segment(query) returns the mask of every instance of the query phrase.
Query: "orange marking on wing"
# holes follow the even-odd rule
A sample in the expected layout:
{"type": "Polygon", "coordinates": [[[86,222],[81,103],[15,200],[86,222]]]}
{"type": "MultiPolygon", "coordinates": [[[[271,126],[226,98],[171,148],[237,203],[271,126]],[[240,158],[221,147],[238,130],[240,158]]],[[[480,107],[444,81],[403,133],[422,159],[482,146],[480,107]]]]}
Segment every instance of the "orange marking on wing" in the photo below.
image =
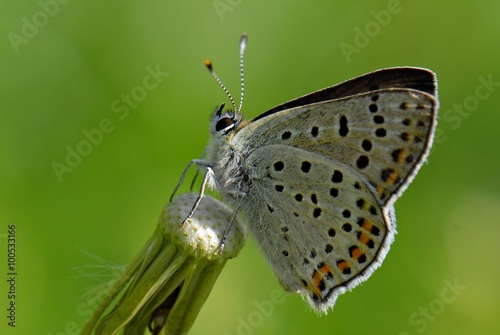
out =
{"type": "Polygon", "coordinates": [[[373,226],[373,225],[369,220],[365,218],[364,220],[363,218],[363,222],[361,226],[361,227],[367,231],[371,231],[371,230],[373,226]]]}
{"type": "Polygon", "coordinates": [[[314,275],[313,274],[312,282],[314,290],[314,292],[317,296],[321,296],[321,292],[319,288],[320,284],[320,280],[321,281],[323,276],[321,274],[319,271],[316,271],[314,275]]]}
{"type": "Polygon", "coordinates": [[[319,271],[324,274],[328,274],[327,273],[332,271],[332,269],[326,264],[323,265],[323,266],[319,268],[319,271]]]}
{"type": "Polygon", "coordinates": [[[380,197],[382,198],[384,194],[384,189],[385,191],[384,187],[383,187],[379,185],[377,185],[376,189],[379,196],[380,197]]]}
{"type": "Polygon", "coordinates": [[[340,270],[342,272],[347,268],[349,267],[348,263],[344,260],[337,264],[337,266],[340,270]]]}
{"type": "Polygon", "coordinates": [[[401,150],[399,153],[398,157],[397,158],[397,162],[400,164],[404,163],[408,155],[408,154],[407,150],[401,150]]]}
{"type": "Polygon", "coordinates": [[[366,234],[362,233],[360,233],[359,240],[362,243],[366,245],[369,243],[370,239],[366,234]]]}
{"type": "Polygon", "coordinates": [[[396,180],[398,177],[398,176],[397,172],[394,171],[390,173],[386,180],[386,183],[389,185],[393,185],[396,180]]]}
{"type": "Polygon", "coordinates": [[[364,254],[360,248],[355,248],[352,252],[352,258],[356,260],[358,260],[360,256],[364,255],[364,254]]]}
{"type": "Polygon", "coordinates": [[[319,270],[322,274],[327,275],[332,273],[332,269],[326,264],[324,264],[319,270]]]}

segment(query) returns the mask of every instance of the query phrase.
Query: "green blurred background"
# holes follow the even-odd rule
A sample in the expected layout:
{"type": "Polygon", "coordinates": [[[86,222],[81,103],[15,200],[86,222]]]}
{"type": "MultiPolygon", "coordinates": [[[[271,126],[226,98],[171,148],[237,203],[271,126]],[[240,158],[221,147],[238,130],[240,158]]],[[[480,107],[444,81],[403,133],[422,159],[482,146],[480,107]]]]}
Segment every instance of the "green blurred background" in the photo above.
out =
{"type": "Polygon", "coordinates": [[[0,114],[0,245],[0,334],[72,334],[87,321],[92,290],[113,271],[102,267],[126,264],[152,233],[158,216],[188,161],[199,156],[208,140],[208,119],[213,107],[227,99],[203,65],[204,58],[211,58],[218,73],[235,97],[239,97],[238,44],[242,31],[248,32],[245,113],[250,119],[279,103],[379,68],[403,65],[428,67],[438,74],[441,107],[437,138],[429,160],[404,196],[396,203],[399,233],[383,266],[364,284],[339,299],[332,314],[318,318],[297,295],[290,295],[268,315],[261,314],[254,303],[269,300],[280,285],[251,239],[238,258],[228,263],[192,329],[192,334],[498,334],[500,327],[500,254],[497,249],[500,230],[500,157],[499,134],[500,116],[499,1],[378,1],[364,2],[326,1],[131,1],[67,1],[1,2],[0,6],[0,114]],[[17,226],[17,328],[6,327],[6,236],[9,223],[17,226]],[[68,148],[75,149],[86,139],[85,134],[102,126],[108,131],[96,146],[79,148],[89,153],[69,171],[56,176],[53,162],[65,163],[68,148]],[[144,91],[143,78],[152,70],[159,70],[158,84],[144,91]],[[121,98],[132,93],[144,93],[132,108],[125,108],[121,98]],[[243,329],[241,324],[250,322],[255,326],[243,329]],[[364,40],[358,31],[369,33],[364,40]]]}

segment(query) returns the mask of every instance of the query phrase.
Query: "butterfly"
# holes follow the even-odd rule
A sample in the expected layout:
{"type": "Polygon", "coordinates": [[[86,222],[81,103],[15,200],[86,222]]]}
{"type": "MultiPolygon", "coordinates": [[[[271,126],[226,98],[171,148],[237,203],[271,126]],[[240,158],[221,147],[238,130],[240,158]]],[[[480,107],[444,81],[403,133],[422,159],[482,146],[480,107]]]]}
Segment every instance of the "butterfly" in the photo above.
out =
{"type": "MultiPolygon", "coordinates": [[[[213,70],[210,61],[205,64],[232,101],[233,108],[226,109],[223,103],[215,109],[210,126],[211,140],[202,159],[192,160],[181,177],[181,183],[190,165],[194,164],[205,171],[200,194],[187,221],[202,200],[206,186],[219,190],[222,198],[240,215],[273,269],[285,291],[300,293],[315,311],[325,312],[334,305],[338,296],[363,282],[382,264],[397,231],[393,204],[414,178],[429,153],[435,130],[438,105],[436,75],[428,69],[412,67],[397,67],[378,70],[292,100],[275,107],[249,121],[244,120],[241,113],[243,90],[239,109],[213,70]]],[[[240,64],[243,88],[243,56],[247,38],[244,34],[240,44],[240,64]]]]}

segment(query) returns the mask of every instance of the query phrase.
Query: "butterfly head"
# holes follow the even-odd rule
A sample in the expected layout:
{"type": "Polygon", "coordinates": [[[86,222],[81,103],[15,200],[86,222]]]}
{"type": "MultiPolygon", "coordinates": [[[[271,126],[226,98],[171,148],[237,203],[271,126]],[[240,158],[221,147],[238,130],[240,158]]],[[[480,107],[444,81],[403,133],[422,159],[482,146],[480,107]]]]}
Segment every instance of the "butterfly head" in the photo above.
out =
{"type": "Polygon", "coordinates": [[[230,109],[227,109],[224,111],[225,104],[223,103],[218,107],[213,114],[212,118],[211,129],[210,129],[212,136],[216,136],[226,138],[234,134],[239,127],[241,123],[242,119],[241,114],[230,109]]]}

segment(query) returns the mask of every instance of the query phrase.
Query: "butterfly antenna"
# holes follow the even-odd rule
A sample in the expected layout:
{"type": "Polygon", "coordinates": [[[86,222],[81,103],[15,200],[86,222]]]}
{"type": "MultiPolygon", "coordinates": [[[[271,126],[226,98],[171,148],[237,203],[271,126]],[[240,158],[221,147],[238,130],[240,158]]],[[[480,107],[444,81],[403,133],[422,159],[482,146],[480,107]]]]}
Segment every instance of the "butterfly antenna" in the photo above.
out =
{"type": "Polygon", "coordinates": [[[240,104],[237,112],[241,112],[244,96],[244,55],[247,39],[247,34],[243,33],[241,38],[240,45],[240,71],[241,87],[241,91],[240,104]]]}
{"type": "Polygon", "coordinates": [[[212,63],[209,59],[205,60],[205,65],[208,69],[219,85],[224,91],[230,100],[234,110],[236,111],[236,107],[235,102],[232,96],[229,92],[228,90],[214,71],[212,65],[212,63]]]}
{"type": "Polygon", "coordinates": [[[234,100],[232,96],[213,69],[212,63],[209,59],[205,60],[205,65],[215,79],[216,81],[226,94],[230,100],[233,107],[234,111],[238,113],[241,111],[244,97],[244,53],[246,45],[247,38],[247,34],[243,32],[240,42],[240,67],[241,89],[241,95],[239,107],[240,108],[236,109],[236,105],[234,100]]]}

